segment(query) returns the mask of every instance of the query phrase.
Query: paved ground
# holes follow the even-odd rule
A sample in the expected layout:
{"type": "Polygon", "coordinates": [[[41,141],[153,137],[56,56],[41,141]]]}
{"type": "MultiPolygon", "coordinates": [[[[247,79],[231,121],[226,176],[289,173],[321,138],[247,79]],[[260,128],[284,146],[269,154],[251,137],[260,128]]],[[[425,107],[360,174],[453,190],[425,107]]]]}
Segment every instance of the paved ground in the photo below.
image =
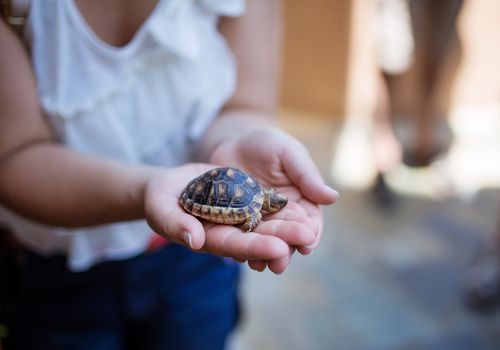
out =
{"type": "MultiPolygon", "coordinates": [[[[406,349],[458,350],[465,349],[500,349],[500,312],[483,315],[474,314],[464,307],[462,300],[462,286],[465,267],[477,249],[491,236],[498,213],[500,189],[483,190],[476,196],[467,200],[455,198],[440,199],[400,195],[397,205],[389,211],[377,208],[366,190],[342,190],[342,196],[338,203],[325,209],[325,234],[320,248],[308,257],[297,256],[285,274],[276,276],[269,272],[259,273],[250,270],[246,271],[243,286],[245,318],[232,343],[233,348],[239,350],[264,349],[349,349],[385,350],[406,349]]],[[[333,127],[325,127],[320,124],[306,132],[291,120],[286,126],[307,144],[327,176],[330,163],[329,143],[331,143],[333,127]]]]}

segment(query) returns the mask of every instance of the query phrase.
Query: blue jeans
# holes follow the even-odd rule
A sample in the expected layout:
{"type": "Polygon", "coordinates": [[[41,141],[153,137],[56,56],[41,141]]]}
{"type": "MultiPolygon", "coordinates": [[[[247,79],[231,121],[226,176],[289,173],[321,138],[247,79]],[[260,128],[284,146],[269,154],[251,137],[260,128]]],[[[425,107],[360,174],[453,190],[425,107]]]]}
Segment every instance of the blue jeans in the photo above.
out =
{"type": "Polygon", "coordinates": [[[64,266],[64,258],[45,258],[29,253],[24,269],[17,306],[15,323],[9,349],[83,349],[87,350],[144,349],[223,349],[227,337],[236,324],[239,311],[237,293],[239,270],[238,265],[226,262],[220,258],[207,254],[196,254],[181,246],[171,245],[158,251],[127,260],[102,263],[85,272],[79,273],[70,272],[64,266]]]}

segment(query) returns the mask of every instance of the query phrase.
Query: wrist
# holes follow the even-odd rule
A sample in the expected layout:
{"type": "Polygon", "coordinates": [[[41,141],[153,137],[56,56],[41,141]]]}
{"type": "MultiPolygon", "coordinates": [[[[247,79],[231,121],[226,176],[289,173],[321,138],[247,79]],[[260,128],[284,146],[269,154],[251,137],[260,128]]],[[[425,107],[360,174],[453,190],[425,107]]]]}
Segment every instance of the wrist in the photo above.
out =
{"type": "Polygon", "coordinates": [[[200,142],[198,146],[198,152],[203,160],[207,160],[211,159],[211,155],[224,144],[233,143],[237,140],[243,138],[252,132],[258,129],[277,128],[277,119],[274,114],[267,111],[263,111],[250,108],[243,108],[231,106],[224,108],[219,116],[205,133],[204,137],[200,142]]]}

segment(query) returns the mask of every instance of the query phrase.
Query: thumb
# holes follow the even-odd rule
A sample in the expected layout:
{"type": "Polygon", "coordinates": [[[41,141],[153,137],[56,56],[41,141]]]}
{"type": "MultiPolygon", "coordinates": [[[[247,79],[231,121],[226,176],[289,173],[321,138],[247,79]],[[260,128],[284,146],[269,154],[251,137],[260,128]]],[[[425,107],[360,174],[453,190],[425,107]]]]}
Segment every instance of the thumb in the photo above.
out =
{"type": "Polygon", "coordinates": [[[146,215],[148,223],[155,232],[169,240],[183,245],[191,249],[196,250],[201,249],[205,243],[205,231],[200,221],[185,212],[180,206],[178,202],[178,198],[173,195],[164,195],[151,198],[149,203],[146,207],[146,215]]]}
{"type": "Polygon", "coordinates": [[[339,195],[337,191],[326,185],[321,175],[321,174],[306,148],[302,144],[296,143],[291,143],[289,147],[285,148],[282,154],[282,163],[285,171],[291,180],[300,190],[305,197],[315,203],[325,205],[334,203],[338,199],[339,195]]]}

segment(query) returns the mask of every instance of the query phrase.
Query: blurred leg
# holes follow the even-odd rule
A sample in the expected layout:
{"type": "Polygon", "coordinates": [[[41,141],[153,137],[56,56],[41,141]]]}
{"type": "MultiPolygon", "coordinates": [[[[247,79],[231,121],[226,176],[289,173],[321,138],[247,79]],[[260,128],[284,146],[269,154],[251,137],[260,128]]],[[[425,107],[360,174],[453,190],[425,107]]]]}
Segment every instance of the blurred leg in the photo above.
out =
{"type": "Polygon", "coordinates": [[[380,77],[380,82],[378,90],[378,96],[374,114],[373,141],[373,153],[377,174],[372,192],[377,203],[385,207],[393,205],[395,200],[394,195],[390,190],[385,181],[384,175],[395,167],[400,160],[401,156],[401,146],[394,133],[391,114],[391,106],[393,86],[393,77],[387,74],[381,72],[380,77]]]}
{"type": "Polygon", "coordinates": [[[373,132],[374,134],[373,149],[376,167],[380,173],[385,173],[393,169],[397,164],[401,157],[401,146],[395,135],[392,124],[391,102],[392,98],[393,82],[393,77],[387,74],[381,73],[380,84],[379,84],[377,104],[374,113],[374,122],[373,132]]]}
{"type": "Polygon", "coordinates": [[[451,44],[458,39],[456,24],[457,18],[464,0],[445,0],[441,1],[425,0],[412,0],[411,4],[415,37],[415,60],[418,79],[417,78],[415,121],[415,140],[412,149],[405,158],[405,162],[410,165],[419,166],[427,166],[441,152],[435,129],[437,112],[435,97],[437,93],[441,70],[450,50],[451,44]]]}

